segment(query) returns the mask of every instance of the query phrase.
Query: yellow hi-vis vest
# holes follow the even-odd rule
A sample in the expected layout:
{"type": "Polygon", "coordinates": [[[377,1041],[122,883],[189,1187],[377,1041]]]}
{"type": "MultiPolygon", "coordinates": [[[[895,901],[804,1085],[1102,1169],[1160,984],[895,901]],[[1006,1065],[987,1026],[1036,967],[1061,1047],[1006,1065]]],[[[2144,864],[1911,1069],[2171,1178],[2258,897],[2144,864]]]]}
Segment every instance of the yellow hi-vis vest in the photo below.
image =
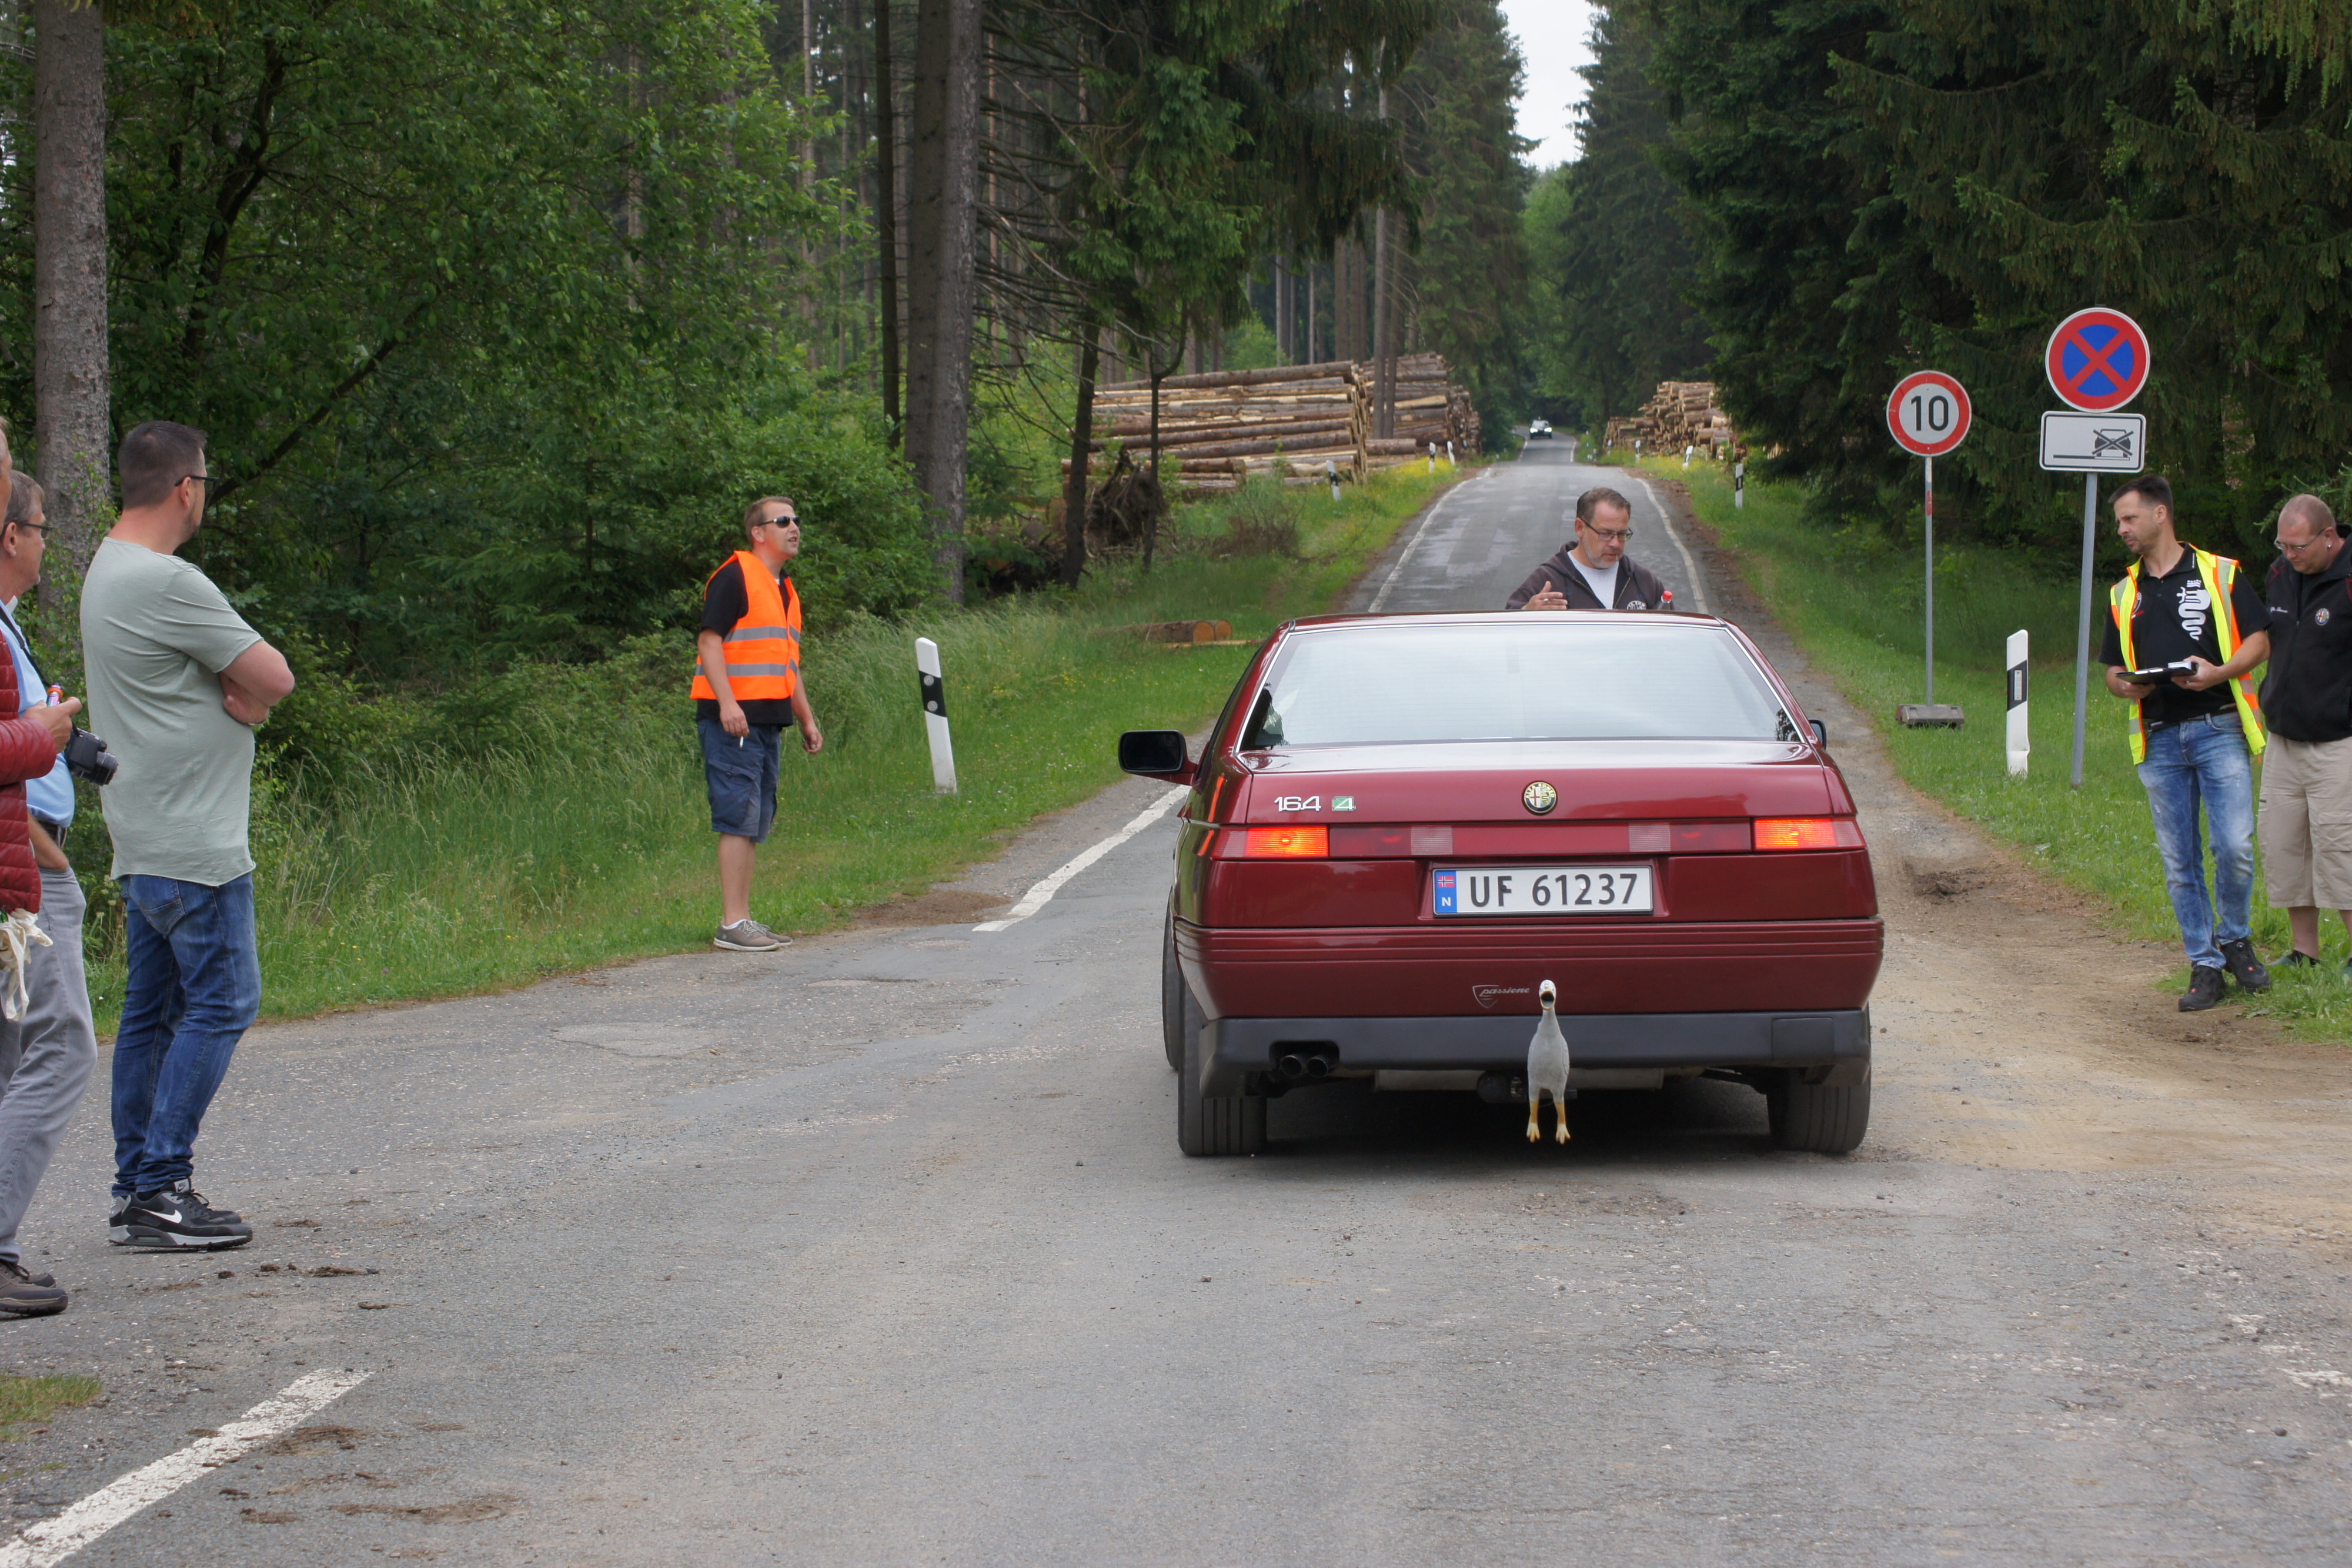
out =
{"type": "MultiPolygon", "coordinates": [[[[740,620],[724,637],[723,653],[732,697],[738,702],[789,699],[797,689],[802,631],[801,604],[789,579],[780,582],[751,551],[739,549],[730,559],[740,566],[748,606],[740,620]]],[[[715,700],[717,693],[698,662],[690,694],[696,699],[715,700]]]]}
{"type": "MultiPolygon", "coordinates": [[[[2193,547],[2189,549],[2211,605],[2221,663],[2225,664],[2234,657],[2242,641],[2231,594],[2241,564],[2193,547]]],[[[2111,589],[2111,611],[2117,629],[2125,670],[2139,668],[2135,653],[2132,624],[2137,603],[2140,564],[2135,559],[2124,579],[2111,589]]],[[[2260,708],[2249,677],[2241,676],[2230,682],[2250,753],[2260,757],[2267,747],[2260,708]]],[[[2131,755],[2135,766],[2147,758],[2147,730],[2139,702],[2130,704],[2128,723],[2131,755]]]]}

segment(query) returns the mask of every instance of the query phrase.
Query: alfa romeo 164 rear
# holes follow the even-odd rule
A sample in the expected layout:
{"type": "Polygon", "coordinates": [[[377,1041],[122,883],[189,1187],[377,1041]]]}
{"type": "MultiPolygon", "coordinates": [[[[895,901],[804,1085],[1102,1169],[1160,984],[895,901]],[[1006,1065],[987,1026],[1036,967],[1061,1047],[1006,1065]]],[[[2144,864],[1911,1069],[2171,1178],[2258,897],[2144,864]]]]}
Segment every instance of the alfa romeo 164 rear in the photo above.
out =
{"type": "Polygon", "coordinates": [[[1180,731],[1129,731],[1118,746],[1125,770],[1193,786],[1182,815],[1168,919],[1162,999],[1167,1057],[1180,1075],[1178,1142],[1187,1155],[1244,1155],[1263,1147],[1269,1098],[1339,1079],[1370,1079],[1376,1088],[1474,1091],[1495,1102],[1519,1100],[1541,982],[1556,982],[1578,1088],[1648,1089],[1699,1074],[1746,1082],[1767,1096],[1773,1143],[1785,1148],[1843,1154],[1864,1138],[1871,1096],[1869,999],[1884,948],[1871,866],[1848,789],[1815,725],[1759,650],[1734,625],[1703,615],[1559,612],[1322,618],[1286,624],[1255,658],[1195,762],[1180,731]]]}

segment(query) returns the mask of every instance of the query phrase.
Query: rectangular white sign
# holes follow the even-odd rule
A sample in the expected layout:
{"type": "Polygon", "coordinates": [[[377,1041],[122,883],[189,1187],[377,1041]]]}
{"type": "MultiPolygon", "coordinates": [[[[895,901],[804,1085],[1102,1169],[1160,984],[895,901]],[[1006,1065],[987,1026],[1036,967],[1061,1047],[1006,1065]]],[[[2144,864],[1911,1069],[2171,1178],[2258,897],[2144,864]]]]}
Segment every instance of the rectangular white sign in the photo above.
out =
{"type": "Polygon", "coordinates": [[[2137,474],[2146,467],[2146,417],[2130,413],[2095,413],[2052,410],[2042,415],[2040,467],[2051,471],[2137,474]]]}

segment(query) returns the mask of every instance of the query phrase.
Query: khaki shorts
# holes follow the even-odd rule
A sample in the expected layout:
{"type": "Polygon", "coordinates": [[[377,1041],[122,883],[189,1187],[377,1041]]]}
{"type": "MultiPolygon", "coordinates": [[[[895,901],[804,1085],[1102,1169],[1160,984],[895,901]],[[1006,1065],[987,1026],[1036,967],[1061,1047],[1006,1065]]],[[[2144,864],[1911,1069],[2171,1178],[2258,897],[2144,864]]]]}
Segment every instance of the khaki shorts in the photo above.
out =
{"type": "Polygon", "coordinates": [[[2352,910],[2352,738],[2309,744],[2273,735],[2263,758],[2258,834],[2264,862],[2266,891],[2273,906],[2352,910]]]}

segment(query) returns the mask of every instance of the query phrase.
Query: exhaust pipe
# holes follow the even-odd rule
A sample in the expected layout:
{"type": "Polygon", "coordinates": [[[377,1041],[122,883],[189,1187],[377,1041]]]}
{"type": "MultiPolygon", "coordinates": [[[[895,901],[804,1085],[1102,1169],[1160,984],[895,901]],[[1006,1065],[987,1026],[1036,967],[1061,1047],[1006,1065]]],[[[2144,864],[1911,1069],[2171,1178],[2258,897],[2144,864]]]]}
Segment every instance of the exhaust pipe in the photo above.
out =
{"type": "Polygon", "coordinates": [[[1277,1069],[1284,1077],[1292,1079],[1304,1078],[1307,1072],[1307,1063],[1302,1056],[1294,1052],[1283,1055],[1276,1062],[1277,1069]]]}
{"type": "Polygon", "coordinates": [[[1282,1078],[1292,1082],[1322,1080],[1329,1076],[1337,1066],[1335,1056],[1328,1051],[1316,1051],[1307,1052],[1292,1051],[1284,1053],[1275,1062],[1276,1069],[1282,1078]]]}
{"type": "Polygon", "coordinates": [[[1321,1079],[1329,1075],[1335,1064],[1330,1056],[1318,1052],[1308,1057],[1305,1064],[1307,1075],[1312,1079],[1321,1079]]]}

